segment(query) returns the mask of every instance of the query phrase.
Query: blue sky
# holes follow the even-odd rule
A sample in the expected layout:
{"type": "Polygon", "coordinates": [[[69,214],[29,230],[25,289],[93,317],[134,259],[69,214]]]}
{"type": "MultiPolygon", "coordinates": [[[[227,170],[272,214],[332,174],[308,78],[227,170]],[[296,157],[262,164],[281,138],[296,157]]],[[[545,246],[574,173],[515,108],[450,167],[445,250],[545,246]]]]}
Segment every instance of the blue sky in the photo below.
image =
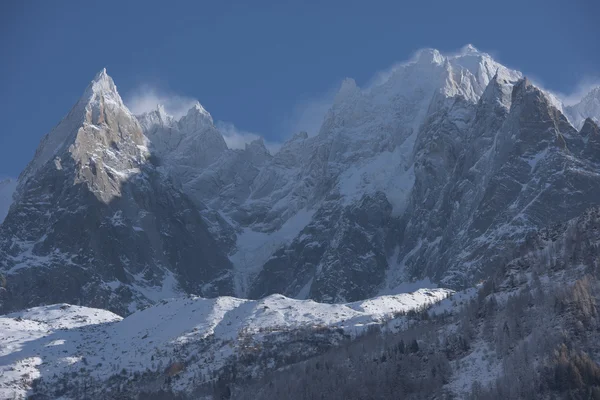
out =
{"type": "Polygon", "coordinates": [[[280,141],[299,129],[314,130],[330,95],[344,77],[354,77],[359,85],[367,83],[377,72],[409,58],[418,48],[433,47],[450,53],[469,43],[495,56],[500,62],[522,71],[550,90],[567,94],[577,91],[580,85],[600,78],[600,7],[597,0],[459,1],[251,1],[96,1],[0,1],[0,47],[2,58],[0,65],[0,176],[16,176],[31,158],[41,138],[66,114],[96,73],[104,66],[114,79],[124,99],[131,104],[152,94],[173,103],[173,109],[193,98],[198,99],[216,120],[233,122],[236,129],[260,134],[272,142],[280,141]]]}

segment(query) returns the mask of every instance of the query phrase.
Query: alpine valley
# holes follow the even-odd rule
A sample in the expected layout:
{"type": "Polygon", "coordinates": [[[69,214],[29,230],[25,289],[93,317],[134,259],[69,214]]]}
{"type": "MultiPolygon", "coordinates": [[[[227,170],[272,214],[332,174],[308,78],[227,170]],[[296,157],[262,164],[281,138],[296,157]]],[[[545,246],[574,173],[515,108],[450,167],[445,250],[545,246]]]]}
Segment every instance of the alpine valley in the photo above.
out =
{"type": "Polygon", "coordinates": [[[299,131],[272,153],[260,138],[239,149],[230,149],[208,111],[197,102],[181,119],[167,114],[163,105],[141,115],[132,115],[105,69],[99,72],[67,115],[44,138],[17,181],[0,181],[0,270],[0,368],[0,397],[43,399],[379,399],[396,398],[419,399],[600,399],[600,322],[597,309],[600,296],[600,88],[593,89],[576,104],[568,104],[469,44],[454,55],[426,48],[371,86],[360,89],[352,79],[344,80],[316,136],[299,131]]]}

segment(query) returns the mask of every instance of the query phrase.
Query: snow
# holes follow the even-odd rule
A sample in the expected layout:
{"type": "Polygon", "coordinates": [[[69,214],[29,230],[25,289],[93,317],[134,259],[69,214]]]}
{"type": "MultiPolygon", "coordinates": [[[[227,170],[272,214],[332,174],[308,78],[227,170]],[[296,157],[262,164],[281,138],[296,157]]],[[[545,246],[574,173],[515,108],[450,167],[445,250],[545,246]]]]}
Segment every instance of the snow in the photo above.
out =
{"type": "MultiPolygon", "coordinates": [[[[72,345],[72,338],[77,337],[77,328],[87,327],[120,321],[122,318],[108,311],[64,304],[38,307],[0,317],[0,398],[8,399],[26,395],[28,385],[35,379],[42,376],[47,353],[55,353],[63,351],[65,347],[69,348],[68,354],[76,353],[76,349],[72,345]]],[[[56,366],[68,366],[80,358],[66,355],[62,357],[55,357],[56,366]]]]}
{"type": "Polygon", "coordinates": [[[389,314],[416,309],[424,305],[429,305],[443,300],[454,292],[447,289],[426,289],[422,288],[413,292],[394,295],[381,296],[361,301],[345,304],[349,307],[355,310],[375,315],[389,314]]]}
{"type": "Polygon", "coordinates": [[[235,290],[237,295],[241,297],[246,297],[250,282],[274,252],[284,245],[290,242],[308,225],[316,210],[312,210],[302,209],[284,223],[279,230],[269,233],[255,231],[249,228],[244,228],[237,238],[236,251],[229,257],[235,268],[235,290]]]}
{"type": "Polygon", "coordinates": [[[457,310],[460,310],[462,306],[466,305],[466,304],[477,296],[479,288],[479,286],[474,287],[470,288],[458,292],[454,292],[452,296],[442,300],[431,307],[428,311],[431,315],[441,315],[445,313],[451,313],[457,310]]]}
{"type": "Polygon", "coordinates": [[[392,151],[385,151],[373,158],[349,167],[339,178],[339,186],[340,194],[344,196],[345,204],[350,204],[359,200],[365,194],[371,194],[382,190],[393,207],[392,213],[396,216],[401,215],[406,207],[415,179],[413,167],[407,162],[407,154],[403,152],[402,146],[398,146],[392,151]]]}
{"type": "Polygon", "coordinates": [[[42,268],[56,262],[73,265],[73,259],[74,255],[61,252],[59,249],[54,249],[54,251],[47,255],[38,255],[34,254],[34,249],[37,244],[42,243],[46,240],[46,234],[36,241],[29,241],[19,240],[15,238],[12,239],[12,245],[21,250],[16,256],[7,255],[15,264],[10,269],[5,272],[6,276],[12,274],[23,268],[42,268]]]}
{"type": "Polygon", "coordinates": [[[420,288],[434,288],[438,286],[431,282],[429,278],[414,281],[408,279],[408,274],[406,270],[406,262],[415,254],[420,250],[424,243],[421,239],[412,250],[405,255],[402,260],[398,260],[400,248],[396,247],[393,254],[388,259],[388,268],[384,282],[378,294],[382,295],[411,292],[420,288]]]}
{"type": "Polygon", "coordinates": [[[453,368],[455,372],[450,383],[445,387],[461,398],[465,398],[470,392],[473,384],[476,380],[485,387],[489,386],[500,374],[502,370],[501,360],[499,360],[495,353],[485,341],[479,340],[471,345],[472,351],[465,357],[453,362],[453,368]]]}
{"type": "Polygon", "coordinates": [[[19,180],[24,182],[37,171],[56,156],[60,156],[72,143],[80,128],[85,125],[93,128],[93,125],[86,122],[86,118],[93,113],[98,113],[101,101],[113,108],[118,108],[122,110],[133,117],[122,101],[117,91],[116,85],[106,72],[106,69],[102,69],[90,83],[81,97],[71,110],[52,131],[43,138],[36,152],[35,156],[23,172],[19,180]]]}
{"type": "Polygon", "coordinates": [[[533,155],[529,158],[528,157],[527,161],[531,168],[531,172],[535,172],[534,171],[538,163],[545,158],[548,153],[548,148],[545,148],[545,149],[533,155]]]}
{"type": "Polygon", "coordinates": [[[135,290],[140,293],[146,298],[154,302],[157,302],[164,299],[176,298],[182,296],[183,291],[179,289],[179,285],[177,279],[173,273],[165,269],[163,270],[164,274],[160,286],[150,286],[144,278],[144,272],[134,275],[135,281],[132,285],[135,290]]]}
{"type": "Polygon", "coordinates": [[[310,329],[326,327],[342,329],[350,335],[361,334],[369,325],[382,323],[392,318],[394,314],[433,304],[447,297],[452,291],[444,289],[423,289],[413,293],[379,297],[363,301],[345,304],[325,304],[307,300],[294,300],[277,294],[258,300],[248,300],[229,297],[210,299],[191,297],[172,299],[133,314],[124,319],[108,311],[64,304],[38,307],[0,317],[0,397],[25,396],[32,380],[38,377],[48,380],[78,371],[88,365],[94,366],[89,372],[93,378],[104,380],[125,368],[130,373],[151,369],[158,364],[166,366],[169,360],[177,360],[181,355],[178,351],[182,346],[198,343],[210,343],[198,356],[215,358],[210,362],[186,366],[185,374],[216,371],[235,355],[242,339],[249,334],[259,342],[264,332],[288,332],[299,329],[310,329]]]}
{"type": "Polygon", "coordinates": [[[576,104],[572,104],[564,107],[565,113],[575,128],[581,129],[587,117],[590,118],[598,124],[600,123],[600,86],[591,87],[587,94],[580,99],[576,104]]]}

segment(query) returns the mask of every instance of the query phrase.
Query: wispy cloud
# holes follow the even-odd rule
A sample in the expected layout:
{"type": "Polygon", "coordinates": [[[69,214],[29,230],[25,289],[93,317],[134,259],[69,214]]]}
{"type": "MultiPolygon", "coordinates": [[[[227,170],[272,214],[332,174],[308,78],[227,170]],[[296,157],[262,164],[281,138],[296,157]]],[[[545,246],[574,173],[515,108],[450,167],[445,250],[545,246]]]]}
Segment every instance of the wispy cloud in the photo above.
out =
{"type": "MultiPolygon", "coordinates": [[[[238,129],[233,123],[224,121],[217,121],[215,124],[217,128],[221,133],[227,145],[231,149],[241,149],[245,148],[245,145],[257,139],[261,138],[261,135],[238,129]]],[[[265,141],[265,145],[271,154],[273,154],[280,148],[280,143],[265,141]]]]}
{"type": "MultiPolygon", "coordinates": [[[[158,88],[148,84],[144,84],[125,96],[125,103],[133,114],[137,115],[155,110],[159,104],[164,106],[166,113],[178,119],[185,115],[193,105],[198,101],[194,98],[158,89],[158,88]]],[[[232,149],[243,149],[247,143],[260,138],[261,136],[257,134],[237,128],[233,123],[225,121],[216,121],[215,124],[217,128],[222,134],[228,147],[232,149]]],[[[265,145],[272,154],[278,150],[280,146],[278,142],[265,141],[265,145]]]]}
{"type": "Polygon", "coordinates": [[[167,113],[177,118],[184,116],[197,100],[189,97],[160,90],[148,84],[144,84],[126,96],[125,103],[132,112],[137,115],[154,110],[160,104],[164,106],[167,113]]]}

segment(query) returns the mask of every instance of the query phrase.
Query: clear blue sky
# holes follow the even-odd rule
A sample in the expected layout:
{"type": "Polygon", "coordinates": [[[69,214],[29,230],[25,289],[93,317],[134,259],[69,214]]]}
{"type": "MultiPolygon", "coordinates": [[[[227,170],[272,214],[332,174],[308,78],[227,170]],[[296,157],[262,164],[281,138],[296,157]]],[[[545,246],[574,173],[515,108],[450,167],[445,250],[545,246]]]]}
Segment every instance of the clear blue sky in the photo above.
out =
{"type": "Polygon", "coordinates": [[[268,140],[277,141],[291,133],[298,110],[329,92],[345,77],[354,77],[359,85],[367,82],[375,73],[409,57],[420,47],[433,47],[443,51],[454,51],[468,43],[493,54],[502,63],[532,75],[548,89],[569,93],[581,80],[600,76],[600,7],[597,0],[559,1],[555,0],[361,1],[175,1],[0,1],[0,120],[0,175],[16,176],[31,158],[39,141],[69,110],[97,71],[105,66],[125,99],[145,84],[163,91],[199,99],[216,120],[232,121],[238,128],[264,135],[268,140]]]}

